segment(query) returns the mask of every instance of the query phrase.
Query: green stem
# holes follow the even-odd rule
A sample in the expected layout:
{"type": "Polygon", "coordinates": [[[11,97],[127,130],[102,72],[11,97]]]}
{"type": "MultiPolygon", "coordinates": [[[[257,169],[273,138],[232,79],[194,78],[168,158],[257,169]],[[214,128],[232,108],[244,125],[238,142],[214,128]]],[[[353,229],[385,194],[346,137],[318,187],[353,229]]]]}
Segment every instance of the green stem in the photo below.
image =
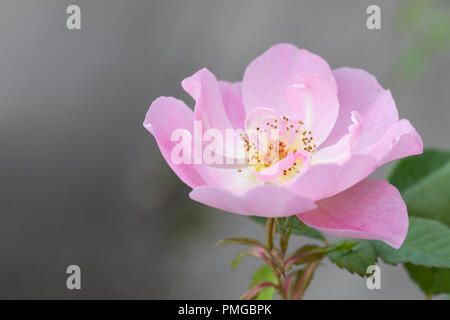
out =
{"type": "Polygon", "coordinates": [[[280,297],[281,300],[287,300],[287,298],[283,288],[283,285],[280,281],[278,284],[278,293],[280,297]]]}
{"type": "MultiPolygon", "coordinates": [[[[275,230],[276,225],[275,224],[275,218],[268,218],[266,226],[266,248],[269,254],[269,259],[276,259],[272,256],[271,252],[273,248],[273,241],[275,230]]],[[[272,269],[272,271],[274,274],[277,280],[277,285],[278,293],[280,297],[280,299],[285,300],[287,298],[283,288],[283,283],[282,278],[283,280],[284,269],[282,265],[281,266],[282,269],[278,271],[276,266],[272,263],[269,263],[269,265],[272,269]]]]}
{"type": "Polygon", "coordinates": [[[280,234],[280,243],[281,255],[283,259],[286,253],[290,237],[293,225],[292,226],[292,221],[289,219],[284,219],[285,222],[282,233],[281,231],[280,234]]]}
{"type": "Polygon", "coordinates": [[[268,218],[266,226],[266,247],[269,252],[272,250],[273,246],[274,220],[276,220],[273,218],[268,218]]]}
{"type": "Polygon", "coordinates": [[[302,300],[304,296],[306,290],[313,276],[316,269],[320,262],[320,260],[316,260],[306,266],[303,273],[300,278],[299,277],[294,285],[294,290],[292,298],[294,300],[302,300]]]}

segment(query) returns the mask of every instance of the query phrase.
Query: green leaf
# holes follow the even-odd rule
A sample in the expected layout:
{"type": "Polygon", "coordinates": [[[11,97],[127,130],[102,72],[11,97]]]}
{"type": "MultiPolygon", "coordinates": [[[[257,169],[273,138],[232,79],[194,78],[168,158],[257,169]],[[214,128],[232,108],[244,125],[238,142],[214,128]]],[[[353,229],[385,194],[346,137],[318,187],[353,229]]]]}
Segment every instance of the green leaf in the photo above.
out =
{"type": "MultiPolygon", "coordinates": [[[[271,283],[277,284],[277,282],[276,278],[271,269],[269,265],[264,265],[253,273],[251,280],[250,288],[252,288],[260,283],[265,282],[273,282],[271,283]]],[[[259,293],[256,298],[256,300],[272,300],[273,296],[275,292],[275,288],[271,287],[267,287],[267,288],[262,289],[259,293]]]]}
{"type": "Polygon", "coordinates": [[[405,158],[397,162],[388,175],[389,182],[398,188],[407,204],[409,216],[413,216],[427,218],[437,220],[450,227],[450,152],[431,149],[426,151],[421,155],[405,158]]]}
{"type": "Polygon", "coordinates": [[[345,239],[338,241],[330,245],[328,249],[328,252],[336,251],[340,251],[339,252],[352,250],[353,248],[359,244],[359,242],[358,240],[350,239],[345,239]]]}
{"type": "Polygon", "coordinates": [[[216,243],[216,245],[227,244],[237,244],[265,248],[265,245],[261,242],[255,239],[247,238],[229,238],[227,239],[221,240],[216,243]]]}
{"type": "Polygon", "coordinates": [[[401,248],[397,250],[380,241],[372,241],[378,254],[385,262],[390,264],[405,263],[409,262],[414,264],[432,267],[450,268],[450,229],[445,225],[437,221],[416,217],[409,217],[409,230],[406,238],[401,248]]]}
{"type": "Polygon", "coordinates": [[[438,170],[429,175],[418,183],[410,187],[403,193],[403,197],[406,203],[411,216],[430,218],[441,222],[450,227],[450,161],[449,161],[438,170]]]}
{"type": "Polygon", "coordinates": [[[320,240],[324,240],[325,238],[321,232],[316,229],[313,228],[306,225],[300,220],[297,218],[293,218],[293,223],[292,234],[304,236],[320,240]]]}
{"type": "Polygon", "coordinates": [[[399,189],[401,193],[410,186],[418,182],[434,171],[437,170],[444,165],[450,160],[450,151],[445,151],[433,149],[427,149],[422,153],[424,154],[407,157],[397,161],[388,174],[388,178],[389,182],[399,189]]]}
{"type": "Polygon", "coordinates": [[[305,245],[298,249],[286,259],[284,263],[285,267],[292,265],[297,265],[306,264],[322,258],[328,251],[328,248],[326,248],[308,244],[309,245],[305,245]]]}
{"type": "MultiPolygon", "coordinates": [[[[365,240],[361,240],[358,244],[353,246],[350,250],[344,251],[339,251],[337,250],[329,252],[328,255],[329,259],[339,267],[345,269],[351,273],[355,273],[361,276],[367,276],[367,268],[371,265],[375,264],[377,260],[377,255],[374,247],[371,241],[365,240]]],[[[342,240],[339,242],[344,242],[354,243],[353,240],[342,240]]]]}
{"type": "Polygon", "coordinates": [[[450,176],[450,152],[428,148],[423,154],[402,159],[390,170],[389,181],[400,190],[407,205],[410,218],[410,227],[404,245],[397,251],[379,242],[374,244],[383,260],[390,263],[406,262],[405,267],[413,281],[423,290],[427,297],[437,294],[450,292],[450,269],[437,268],[432,266],[449,267],[450,265],[450,176]]]}
{"type": "Polygon", "coordinates": [[[409,274],[409,275],[414,282],[416,282],[421,289],[425,293],[427,297],[438,294],[445,293],[450,293],[450,269],[433,268],[418,266],[412,264],[406,263],[405,267],[409,274]]]}
{"type": "Polygon", "coordinates": [[[291,298],[296,300],[299,299],[303,299],[304,294],[310,283],[314,275],[314,272],[316,268],[320,261],[316,261],[309,264],[304,268],[300,270],[296,271],[296,277],[295,281],[293,285],[292,291],[289,295],[291,298]]]}
{"type": "Polygon", "coordinates": [[[328,253],[334,251],[341,252],[350,250],[358,244],[358,241],[343,240],[335,243],[328,247],[320,247],[316,245],[306,245],[298,249],[285,260],[285,266],[306,264],[320,259],[324,257],[328,253]]]}
{"type": "MultiPolygon", "coordinates": [[[[324,240],[325,238],[321,232],[317,230],[306,225],[302,222],[296,217],[292,217],[292,222],[293,224],[291,233],[297,235],[305,236],[308,237],[320,240],[324,240]]],[[[264,226],[266,225],[267,218],[254,216],[250,216],[249,218],[254,221],[264,226]]]]}
{"type": "Polygon", "coordinates": [[[248,254],[248,252],[246,251],[242,252],[239,252],[235,258],[232,262],[231,264],[231,268],[234,270],[240,262],[244,256],[248,254]]]}
{"type": "Polygon", "coordinates": [[[267,218],[263,217],[255,216],[249,216],[250,219],[257,223],[265,226],[267,221],[267,218]]]}

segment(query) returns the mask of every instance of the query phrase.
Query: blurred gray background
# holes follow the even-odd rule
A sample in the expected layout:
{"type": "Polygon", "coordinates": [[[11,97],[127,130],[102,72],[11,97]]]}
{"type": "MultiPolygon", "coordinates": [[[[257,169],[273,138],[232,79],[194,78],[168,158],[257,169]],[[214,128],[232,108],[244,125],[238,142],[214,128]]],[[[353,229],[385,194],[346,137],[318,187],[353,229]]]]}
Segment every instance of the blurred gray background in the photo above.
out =
{"type": "MultiPolygon", "coordinates": [[[[188,197],[189,188],[183,185],[165,163],[153,138],[141,125],[151,101],[162,95],[179,97],[193,106],[193,101],[181,90],[180,81],[205,66],[222,80],[240,81],[247,63],[278,42],[290,42],[323,56],[332,67],[347,66],[363,68],[376,75],[382,85],[392,90],[402,117],[409,118],[422,136],[426,146],[450,148],[449,122],[450,118],[450,56],[445,36],[449,32],[445,23],[428,35],[422,12],[448,13],[449,2],[432,0],[427,7],[415,1],[330,1],[266,0],[239,1],[182,0],[178,1],[100,0],[43,1],[1,0],[0,8],[0,298],[108,298],[205,299],[236,298],[247,290],[250,274],[260,264],[249,257],[233,272],[228,265],[241,248],[232,246],[214,247],[215,240],[233,236],[265,237],[263,229],[246,218],[212,209],[193,202],[188,197]],[[76,264],[82,268],[82,290],[73,292],[66,289],[66,266],[76,264]],[[69,31],[66,27],[66,6],[77,3],[81,8],[82,30],[69,31]],[[382,30],[367,30],[366,9],[370,3],[381,6],[382,30]]],[[[318,270],[305,299],[422,299],[423,295],[402,268],[381,264],[381,290],[367,290],[365,280],[325,262],[318,270]]],[[[376,178],[385,178],[387,166],[377,170],[376,178]]],[[[293,245],[306,242],[305,238],[296,238],[293,245]]]]}

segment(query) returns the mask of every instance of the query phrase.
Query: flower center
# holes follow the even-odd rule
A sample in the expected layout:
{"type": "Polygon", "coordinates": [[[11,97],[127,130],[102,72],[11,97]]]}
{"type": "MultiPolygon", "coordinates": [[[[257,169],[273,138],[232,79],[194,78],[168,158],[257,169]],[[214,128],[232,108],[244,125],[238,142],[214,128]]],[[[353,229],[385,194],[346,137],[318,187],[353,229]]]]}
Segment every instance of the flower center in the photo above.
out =
{"type": "Polygon", "coordinates": [[[241,135],[249,165],[257,173],[269,168],[278,163],[281,167],[279,171],[281,180],[288,180],[299,173],[305,161],[315,149],[316,145],[311,131],[304,129],[303,122],[298,120],[294,121],[285,116],[281,118],[273,118],[261,120],[254,128],[247,129],[245,133],[241,135]]]}

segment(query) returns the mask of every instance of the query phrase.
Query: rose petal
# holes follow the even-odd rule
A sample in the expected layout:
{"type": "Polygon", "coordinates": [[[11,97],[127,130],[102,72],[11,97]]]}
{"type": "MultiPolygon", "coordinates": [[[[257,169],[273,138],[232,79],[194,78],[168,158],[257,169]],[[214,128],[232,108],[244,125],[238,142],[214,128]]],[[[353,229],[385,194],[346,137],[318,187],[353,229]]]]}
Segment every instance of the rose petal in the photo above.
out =
{"type": "Polygon", "coordinates": [[[308,152],[302,150],[295,152],[290,152],[286,157],[269,167],[257,172],[251,171],[259,180],[266,182],[273,181],[277,179],[287,170],[292,167],[297,160],[301,160],[302,169],[306,169],[310,163],[310,156],[308,152]]]}
{"type": "Polygon", "coordinates": [[[223,103],[227,116],[232,127],[236,129],[243,129],[246,113],[243,105],[241,89],[241,83],[232,83],[223,81],[219,81],[219,87],[221,94],[223,103]]]}
{"type": "Polygon", "coordinates": [[[193,111],[187,107],[183,101],[170,97],[158,97],[151,105],[146,115],[144,126],[153,134],[164,157],[169,165],[182,181],[191,187],[195,187],[206,184],[204,177],[209,175],[201,165],[187,164],[183,163],[179,164],[175,164],[172,160],[172,150],[179,141],[171,141],[171,137],[174,130],[179,129],[186,129],[192,136],[193,128],[193,111]]]}
{"type": "Polygon", "coordinates": [[[172,156],[172,152],[176,144],[181,142],[171,140],[172,133],[177,129],[186,130],[193,138],[193,112],[181,101],[171,97],[160,97],[153,102],[148,111],[143,125],[148,129],[151,128],[151,132],[154,136],[165,159],[174,172],[178,175],[181,180],[192,188],[203,185],[209,185],[226,188],[238,194],[243,193],[261,184],[257,179],[251,179],[239,173],[235,168],[231,169],[208,166],[204,162],[200,164],[194,164],[193,157],[194,157],[193,142],[191,140],[191,161],[187,163],[174,163],[172,156]]]}
{"type": "Polygon", "coordinates": [[[385,133],[398,119],[398,113],[397,108],[390,92],[382,88],[374,76],[363,70],[344,67],[333,71],[338,86],[339,110],[339,114],[333,130],[323,145],[323,147],[335,144],[342,136],[346,134],[351,121],[349,116],[352,111],[357,111],[361,117],[361,125],[359,141],[354,152],[362,151],[378,141],[385,133]]]}
{"type": "Polygon", "coordinates": [[[365,154],[369,154],[376,158],[379,166],[391,161],[411,155],[421,154],[423,151],[423,143],[421,138],[415,129],[408,120],[402,119],[391,126],[382,138],[375,144],[363,152],[365,154]]]}
{"type": "Polygon", "coordinates": [[[196,121],[202,121],[203,130],[211,128],[220,130],[224,134],[226,129],[233,128],[228,118],[228,115],[223,105],[222,96],[217,79],[208,69],[203,68],[190,77],[187,78],[182,81],[182,86],[186,92],[190,94],[196,102],[194,113],[194,117],[196,121]]]}
{"type": "Polygon", "coordinates": [[[266,184],[253,189],[240,196],[235,195],[230,192],[220,188],[205,186],[196,187],[190,194],[190,198],[206,205],[226,211],[243,215],[252,215],[266,217],[284,217],[289,216],[316,208],[314,202],[304,197],[294,194],[283,188],[266,184]]]}
{"type": "Polygon", "coordinates": [[[339,110],[339,102],[334,88],[322,77],[316,74],[304,72],[295,77],[295,83],[286,89],[286,94],[291,111],[288,113],[296,120],[303,120],[306,130],[312,130],[312,135],[315,143],[318,147],[328,136],[333,128],[337,118],[339,110]]]}
{"type": "Polygon", "coordinates": [[[351,155],[353,150],[357,144],[360,134],[360,128],[361,118],[358,112],[354,111],[351,114],[352,124],[349,126],[347,134],[340,138],[338,142],[330,146],[324,148],[320,148],[313,155],[314,159],[314,163],[336,163],[341,164],[345,162],[351,155]]]}
{"type": "Polygon", "coordinates": [[[334,163],[341,164],[345,162],[349,158],[351,154],[351,137],[347,134],[342,137],[337,143],[328,147],[323,148],[314,153],[313,157],[316,164],[321,163],[334,163]]]}
{"type": "Polygon", "coordinates": [[[247,112],[258,107],[265,107],[272,108],[282,115],[289,116],[290,107],[287,102],[285,95],[286,88],[294,83],[295,77],[302,72],[309,72],[319,74],[336,92],[336,84],[332,73],[327,62],[320,57],[305,50],[300,50],[295,46],[291,44],[279,44],[270,48],[263,54],[250,63],[245,72],[242,85],[244,106],[247,112]]]}
{"type": "Polygon", "coordinates": [[[316,202],[318,209],[296,215],[306,224],[335,236],[365,239],[382,240],[396,249],[400,248],[406,236],[408,229],[408,221],[407,208],[397,189],[386,181],[382,180],[364,180],[351,188],[333,197],[316,202]]]}
{"type": "Polygon", "coordinates": [[[352,186],[373,173],[376,167],[376,159],[371,156],[365,155],[350,156],[343,164],[333,163],[312,164],[309,168],[297,176],[289,185],[289,190],[295,193],[316,201],[322,199],[335,195],[352,186]]]}

